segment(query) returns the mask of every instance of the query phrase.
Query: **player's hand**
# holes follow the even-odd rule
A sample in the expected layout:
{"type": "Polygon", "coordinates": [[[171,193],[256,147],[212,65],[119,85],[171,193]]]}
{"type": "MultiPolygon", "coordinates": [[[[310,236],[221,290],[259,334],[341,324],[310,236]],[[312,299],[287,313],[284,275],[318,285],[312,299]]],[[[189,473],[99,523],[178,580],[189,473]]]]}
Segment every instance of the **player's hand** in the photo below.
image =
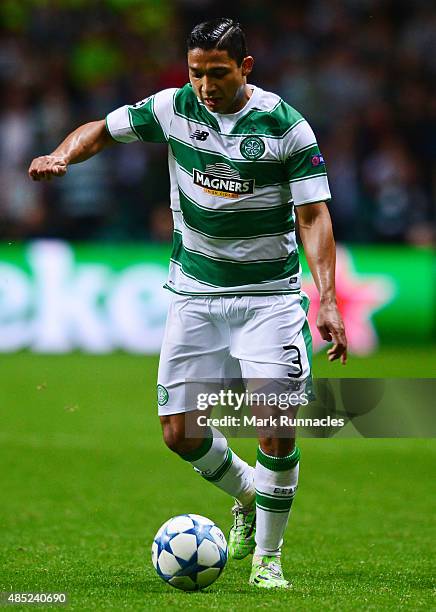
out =
{"type": "Polygon", "coordinates": [[[67,168],[67,164],[64,158],[51,155],[44,156],[38,157],[32,161],[28,171],[29,177],[35,181],[46,180],[51,180],[53,177],[65,175],[67,168]]]}
{"type": "Polygon", "coordinates": [[[340,358],[342,364],[345,365],[347,358],[347,342],[343,320],[335,303],[329,303],[327,304],[321,304],[319,310],[317,320],[317,327],[322,338],[329,342],[333,342],[333,346],[327,351],[329,361],[333,361],[340,358]]]}

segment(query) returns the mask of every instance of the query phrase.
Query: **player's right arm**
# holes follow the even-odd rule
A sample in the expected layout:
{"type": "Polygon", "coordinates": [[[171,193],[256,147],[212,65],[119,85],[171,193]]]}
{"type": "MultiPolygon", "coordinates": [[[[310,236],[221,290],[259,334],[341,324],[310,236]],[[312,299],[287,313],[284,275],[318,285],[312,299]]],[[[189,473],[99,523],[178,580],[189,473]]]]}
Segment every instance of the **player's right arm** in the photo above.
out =
{"type": "Polygon", "coordinates": [[[95,121],[82,125],[74,131],[49,155],[38,157],[33,160],[28,171],[30,177],[37,181],[65,175],[68,165],[84,161],[93,156],[108,146],[116,142],[127,143],[139,140],[149,142],[167,142],[170,124],[174,113],[173,108],[173,99],[176,89],[172,88],[157,93],[135,104],[121,107],[110,113],[105,120],[95,121]]]}
{"type": "Polygon", "coordinates": [[[31,163],[28,171],[29,177],[36,181],[43,180],[49,180],[53,177],[65,175],[68,165],[78,163],[86,160],[95,155],[108,146],[115,143],[115,141],[108,132],[105,124],[105,120],[99,120],[82,125],[68,135],[62,143],[49,155],[41,156],[34,159],[31,163]]]}

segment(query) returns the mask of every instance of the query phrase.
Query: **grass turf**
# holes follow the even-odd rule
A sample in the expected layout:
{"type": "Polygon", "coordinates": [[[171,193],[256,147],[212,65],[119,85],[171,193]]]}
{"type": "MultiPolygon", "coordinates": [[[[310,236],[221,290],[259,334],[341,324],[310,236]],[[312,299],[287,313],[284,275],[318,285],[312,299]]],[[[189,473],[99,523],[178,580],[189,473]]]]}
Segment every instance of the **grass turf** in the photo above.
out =
{"type": "MultiPolygon", "coordinates": [[[[207,515],[226,531],[231,521],[229,498],[196,475],[186,464],[164,448],[155,414],[156,358],[115,355],[100,357],[78,355],[58,356],[37,356],[24,353],[1,358],[0,375],[1,548],[0,553],[0,591],[67,591],[71,610],[141,609],[246,611],[254,608],[282,610],[331,610],[430,609],[433,605],[431,587],[433,542],[430,464],[434,464],[436,445],[433,440],[302,439],[302,476],[283,555],[283,567],[295,586],[288,592],[264,593],[247,585],[251,560],[230,561],[222,577],[205,592],[188,594],[171,589],[156,576],[150,560],[151,539],[162,522],[173,515],[190,511],[207,515]]],[[[363,376],[433,376],[435,371],[427,349],[405,353],[392,348],[368,360],[352,360],[347,368],[326,365],[325,356],[316,357],[318,376],[336,375],[363,376]]],[[[253,463],[256,444],[253,440],[236,440],[232,447],[253,463]]]]}

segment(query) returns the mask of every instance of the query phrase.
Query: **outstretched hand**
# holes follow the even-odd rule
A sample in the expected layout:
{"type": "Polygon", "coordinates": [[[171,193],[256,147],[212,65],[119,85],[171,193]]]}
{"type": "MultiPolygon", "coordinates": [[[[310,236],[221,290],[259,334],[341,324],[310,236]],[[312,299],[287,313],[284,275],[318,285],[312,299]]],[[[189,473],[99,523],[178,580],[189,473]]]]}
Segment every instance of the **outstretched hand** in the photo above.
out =
{"type": "Polygon", "coordinates": [[[329,342],[333,342],[333,346],[327,351],[329,361],[333,361],[340,358],[342,364],[345,365],[347,358],[347,341],[343,321],[335,302],[328,304],[321,304],[319,310],[317,318],[317,327],[322,338],[329,342]]]}
{"type": "Polygon", "coordinates": [[[67,170],[67,164],[63,157],[61,157],[50,155],[44,155],[36,158],[32,161],[28,171],[29,177],[35,181],[46,180],[51,180],[53,177],[65,175],[67,170]]]}

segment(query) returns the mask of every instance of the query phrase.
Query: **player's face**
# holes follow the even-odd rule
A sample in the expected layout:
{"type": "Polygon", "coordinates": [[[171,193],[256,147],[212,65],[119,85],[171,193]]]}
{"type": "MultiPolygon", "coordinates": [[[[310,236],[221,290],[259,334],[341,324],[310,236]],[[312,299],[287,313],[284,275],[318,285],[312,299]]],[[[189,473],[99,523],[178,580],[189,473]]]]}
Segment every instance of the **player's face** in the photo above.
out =
{"type": "Polygon", "coordinates": [[[196,47],[188,52],[188,62],[190,81],[197,95],[210,111],[224,114],[237,112],[244,106],[248,98],[246,90],[246,77],[251,72],[254,60],[251,56],[245,57],[240,67],[235,60],[230,58],[226,50],[204,50],[196,47]]]}

